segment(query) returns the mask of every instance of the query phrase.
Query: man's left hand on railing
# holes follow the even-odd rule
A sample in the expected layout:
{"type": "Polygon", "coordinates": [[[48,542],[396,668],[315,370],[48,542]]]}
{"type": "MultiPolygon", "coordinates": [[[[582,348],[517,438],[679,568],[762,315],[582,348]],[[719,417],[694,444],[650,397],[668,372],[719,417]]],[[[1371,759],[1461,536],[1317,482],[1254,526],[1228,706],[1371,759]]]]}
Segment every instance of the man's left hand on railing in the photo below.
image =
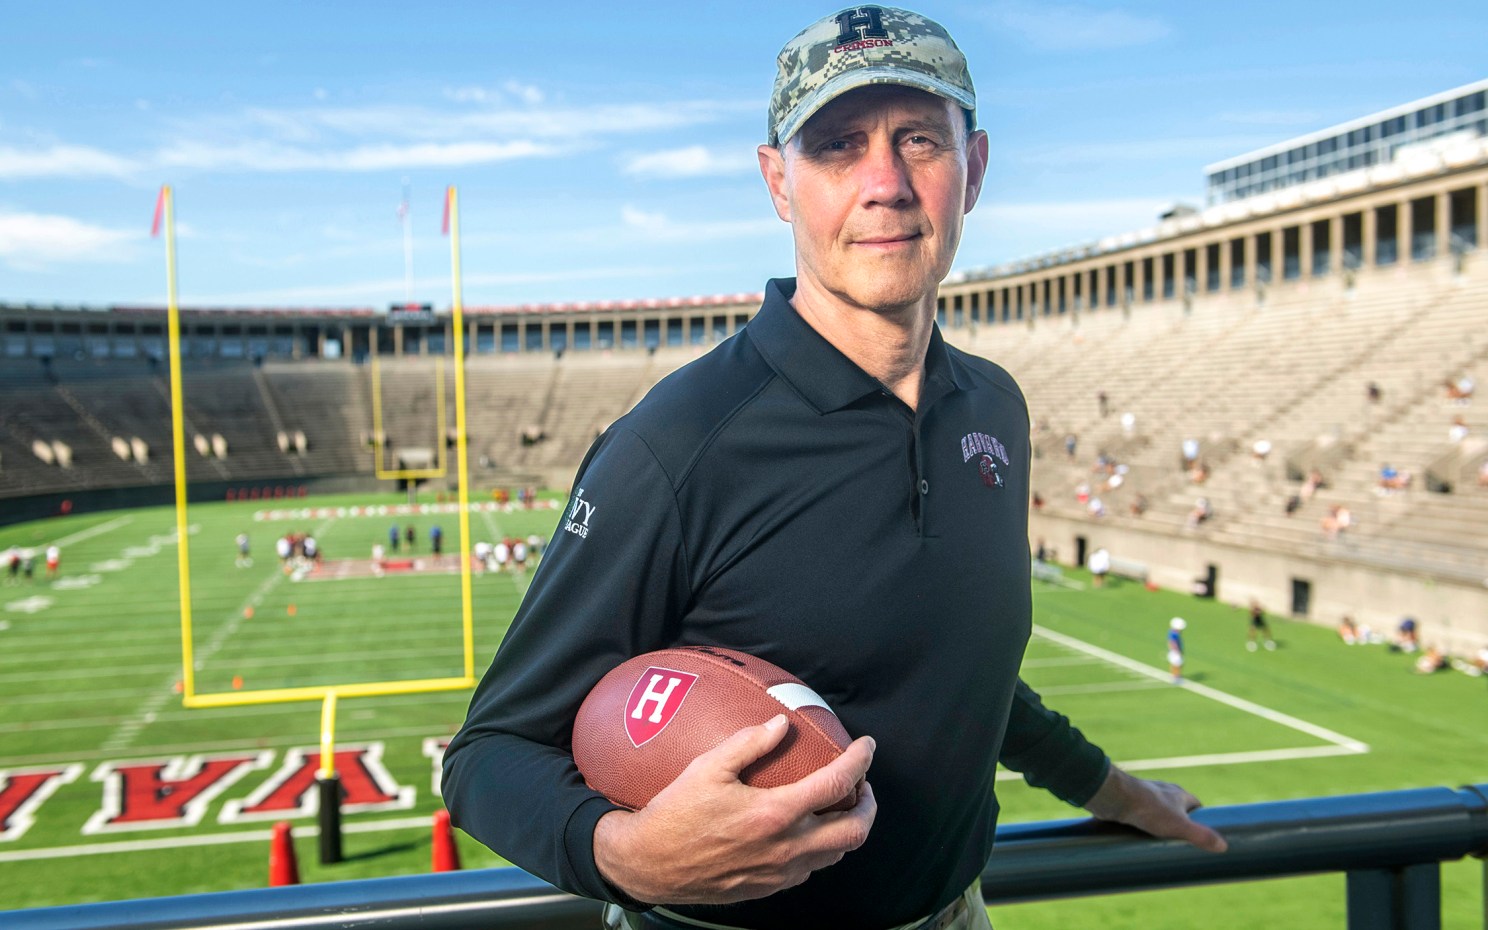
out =
{"type": "Polygon", "coordinates": [[[1126,824],[1156,837],[1181,839],[1201,849],[1217,853],[1226,851],[1227,843],[1219,833],[1193,820],[1189,814],[1203,805],[1198,799],[1178,785],[1134,777],[1113,765],[1104,783],[1084,808],[1098,819],[1126,824]]]}

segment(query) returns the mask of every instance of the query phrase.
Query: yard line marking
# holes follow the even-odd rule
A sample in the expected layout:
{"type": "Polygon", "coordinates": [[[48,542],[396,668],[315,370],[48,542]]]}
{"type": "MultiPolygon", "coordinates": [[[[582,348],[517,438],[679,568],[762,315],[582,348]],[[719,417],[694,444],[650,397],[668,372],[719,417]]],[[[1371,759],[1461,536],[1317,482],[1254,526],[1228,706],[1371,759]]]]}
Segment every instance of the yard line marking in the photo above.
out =
{"type": "MultiPolygon", "coordinates": [[[[1255,703],[1188,680],[1172,685],[1270,721],[1324,740],[1346,749],[1351,753],[1368,753],[1369,745],[1328,729],[1255,703]]],[[[1159,681],[1171,682],[1170,673],[1035,624],[1032,633],[1068,648],[1101,658],[1115,665],[1159,681]]]]}
{"type": "MultiPolygon", "coordinates": [[[[129,747],[144,728],[157,720],[163,707],[172,699],[177,671],[173,669],[163,687],[150,693],[135,713],[123,722],[100,746],[106,752],[117,752],[129,747]]],[[[212,637],[193,657],[193,670],[201,670],[206,664],[238,630],[247,607],[260,605],[263,599],[285,576],[276,567],[233,612],[228,622],[219,627],[212,637]]],[[[332,517],[319,524],[311,533],[316,536],[324,536],[325,531],[336,519],[332,517]]]]}
{"type": "MultiPolygon", "coordinates": [[[[1114,763],[1125,771],[1154,770],[1277,761],[1358,754],[1353,750],[1345,746],[1330,745],[1324,746],[1228,753],[1220,753],[1141,760],[1121,760],[1114,763]]],[[[1022,774],[1008,770],[1000,769],[995,777],[999,781],[1021,780],[1022,774]]]]}
{"type": "Polygon", "coordinates": [[[1101,662],[1101,658],[1090,656],[1069,656],[1067,657],[1060,657],[1036,659],[1025,659],[1022,663],[1022,668],[1033,668],[1097,664],[1101,662]]]}
{"type": "MultiPolygon", "coordinates": [[[[191,835],[157,839],[112,842],[37,849],[0,852],[0,863],[104,854],[127,853],[252,842],[264,843],[272,838],[272,829],[201,835],[191,835]]],[[[343,833],[370,833],[414,828],[427,829],[432,822],[429,816],[341,824],[343,833]]],[[[319,836],[319,826],[307,825],[293,828],[295,837],[319,836]]]]}
{"type": "Polygon", "coordinates": [[[53,542],[60,548],[119,528],[132,522],[132,517],[126,516],[75,533],[53,542]]]}
{"type": "Polygon", "coordinates": [[[1086,693],[1099,693],[1119,691],[1156,689],[1169,686],[1162,682],[1142,680],[1045,687],[1037,689],[1040,695],[1052,695],[1086,693]]]}

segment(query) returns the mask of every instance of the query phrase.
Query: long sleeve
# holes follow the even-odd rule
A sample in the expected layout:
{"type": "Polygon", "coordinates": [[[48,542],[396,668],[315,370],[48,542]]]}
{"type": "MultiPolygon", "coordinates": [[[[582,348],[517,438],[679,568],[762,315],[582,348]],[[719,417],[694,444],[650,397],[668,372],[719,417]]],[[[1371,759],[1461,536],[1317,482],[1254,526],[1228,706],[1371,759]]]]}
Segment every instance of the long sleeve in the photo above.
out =
{"type": "Polygon", "coordinates": [[[1090,742],[1066,717],[1044,706],[1041,697],[1020,678],[1017,683],[1005,738],[999,760],[1006,768],[1020,773],[1029,785],[1047,790],[1071,805],[1083,806],[1104,782],[1111,763],[1105,752],[1090,742]]]}
{"type": "Polygon", "coordinates": [[[572,724],[579,706],[595,682],[623,659],[668,645],[688,598],[687,568],[672,485],[645,443],[621,426],[601,437],[586,459],[554,535],[514,622],[472,701],[467,720],[445,751],[443,792],[454,823],[514,863],[565,890],[593,898],[629,904],[602,880],[594,861],[592,836],[598,819],[617,807],[585,784],[571,757],[572,724]]]}

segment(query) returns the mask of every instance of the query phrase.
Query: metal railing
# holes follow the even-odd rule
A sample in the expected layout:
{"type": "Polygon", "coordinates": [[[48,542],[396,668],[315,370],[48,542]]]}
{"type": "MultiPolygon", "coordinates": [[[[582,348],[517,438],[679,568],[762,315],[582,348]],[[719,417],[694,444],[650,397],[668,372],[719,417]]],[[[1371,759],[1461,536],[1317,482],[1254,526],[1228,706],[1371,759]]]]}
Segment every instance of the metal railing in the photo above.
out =
{"type": "MultiPolygon", "coordinates": [[[[1348,930],[1440,930],[1440,862],[1468,856],[1488,857],[1488,783],[1459,789],[1429,788],[1203,809],[1195,818],[1225,834],[1231,849],[1222,856],[1201,852],[1179,841],[1156,840],[1125,828],[1083,820],[1008,825],[999,829],[996,850],[981,879],[984,895],[990,904],[1336,872],[1347,872],[1348,930]]],[[[516,868],[491,869],[0,912],[0,925],[9,930],[162,930],[187,927],[241,930],[310,930],[353,926],[361,930],[504,930],[597,930],[599,905],[564,893],[516,868]]],[[[1257,922],[1265,921],[1263,901],[1258,902],[1257,922]]]]}

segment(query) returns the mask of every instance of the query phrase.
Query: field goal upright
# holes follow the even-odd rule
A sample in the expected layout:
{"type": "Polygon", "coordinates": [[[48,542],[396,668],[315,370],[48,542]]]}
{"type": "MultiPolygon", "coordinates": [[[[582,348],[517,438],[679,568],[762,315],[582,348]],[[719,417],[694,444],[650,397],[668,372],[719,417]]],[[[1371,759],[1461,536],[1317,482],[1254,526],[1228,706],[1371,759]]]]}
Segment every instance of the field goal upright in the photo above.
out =
{"type": "MultiPolygon", "coordinates": [[[[464,367],[463,308],[461,285],[457,192],[452,186],[445,191],[446,229],[451,239],[455,380],[455,452],[458,480],[458,537],[461,599],[462,673],[450,677],[334,683],[269,689],[200,693],[196,688],[192,610],[180,324],[177,297],[173,190],[165,184],[157,198],[154,231],[158,233],[164,220],[168,295],[168,337],[182,660],[181,696],[184,708],[216,708],[286,702],[321,701],[322,862],[339,861],[339,805],[334,760],[334,735],[337,698],[384,696],[470,689],[476,685],[474,653],[464,367]]],[[[442,357],[436,369],[439,431],[439,475],[445,474],[447,438],[442,357]]]]}
{"type": "MultiPolygon", "coordinates": [[[[403,480],[411,483],[425,479],[446,477],[447,470],[448,427],[445,369],[445,361],[442,355],[434,356],[434,391],[436,430],[433,446],[433,467],[388,467],[389,444],[387,438],[383,399],[383,380],[379,354],[374,350],[370,359],[371,394],[373,423],[372,441],[374,456],[374,471],[377,478],[383,480],[403,480]]],[[[463,378],[457,378],[457,395],[464,391],[463,378]]],[[[463,405],[463,396],[456,396],[456,407],[463,405]]]]}

